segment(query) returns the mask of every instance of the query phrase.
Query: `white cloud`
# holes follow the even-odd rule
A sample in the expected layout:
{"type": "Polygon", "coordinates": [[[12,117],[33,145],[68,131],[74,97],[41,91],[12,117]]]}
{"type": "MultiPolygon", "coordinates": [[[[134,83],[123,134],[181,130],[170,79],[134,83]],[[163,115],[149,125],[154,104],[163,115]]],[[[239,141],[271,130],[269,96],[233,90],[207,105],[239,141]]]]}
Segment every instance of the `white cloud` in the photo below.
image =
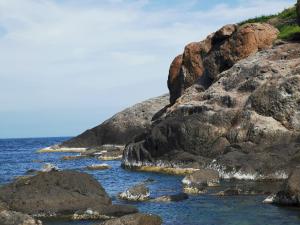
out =
{"type": "MultiPolygon", "coordinates": [[[[21,116],[14,120],[20,120],[23,112],[38,111],[56,112],[60,110],[82,110],[81,118],[85,116],[84,111],[95,110],[105,110],[103,103],[111,110],[107,114],[145,98],[167,92],[166,83],[169,64],[174,57],[181,52],[186,43],[199,40],[226,23],[238,22],[249,17],[277,12],[293,4],[293,0],[275,0],[271,2],[267,0],[236,0],[236,5],[225,3],[215,4],[207,10],[201,9],[201,1],[176,1],[167,7],[148,9],[152,2],[144,0],[105,0],[101,1],[89,0],[66,1],[42,0],[0,0],[0,101],[1,107],[0,112],[14,112],[21,116]],[[136,88],[137,85],[145,85],[145,88],[136,88]]],[[[94,117],[87,118],[86,127],[97,121],[106,119],[98,118],[96,111],[94,117]]],[[[73,133],[70,129],[64,128],[61,134],[73,133]]],[[[6,135],[4,130],[0,135],[6,135]]],[[[2,120],[7,118],[0,118],[0,125],[2,120]]],[[[79,129],[84,129],[83,125],[79,129]]]]}

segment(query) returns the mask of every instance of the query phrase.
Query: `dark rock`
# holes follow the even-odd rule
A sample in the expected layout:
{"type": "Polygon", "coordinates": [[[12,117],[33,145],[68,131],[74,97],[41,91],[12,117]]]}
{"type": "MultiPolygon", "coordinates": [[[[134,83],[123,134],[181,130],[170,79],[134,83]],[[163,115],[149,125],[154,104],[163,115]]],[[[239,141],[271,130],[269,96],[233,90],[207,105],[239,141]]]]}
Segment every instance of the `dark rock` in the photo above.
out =
{"type": "Polygon", "coordinates": [[[133,214],[124,216],[116,219],[112,219],[99,224],[97,225],[161,225],[162,223],[162,221],[160,217],[155,215],[139,213],[135,214],[133,214]]]}
{"type": "Polygon", "coordinates": [[[229,188],[225,190],[218,193],[217,194],[217,195],[222,196],[232,196],[241,195],[242,191],[241,189],[233,189],[229,188]]]}
{"type": "Polygon", "coordinates": [[[169,95],[162,95],[162,96],[150,99],[135,105],[124,110],[118,113],[98,126],[94,128],[88,130],[78,136],[67,141],[61,144],[59,147],[94,147],[101,146],[107,144],[114,144],[123,145],[132,140],[134,136],[144,132],[151,125],[152,117],[160,110],[166,106],[169,102],[169,95]]]}
{"type": "MultiPolygon", "coordinates": [[[[52,171],[47,173],[41,173],[35,176],[24,179],[18,180],[10,184],[0,187],[0,200],[7,204],[10,209],[20,212],[32,215],[49,217],[53,216],[57,217],[64,216],[70,216],[79,211],[85,211],[89,209],[104,215],[111,212],[118,213],[104,189],[92,176],[87,174],[73,171],[52,171]]],[[[136,212],[136,208],[130,208],[129,212],[133,213],[136,212]]],[[[116,209],[120,209],[119,205],[116,209]]],[[[127,210],[126,206],[123,207],[127,210]]]]}
{"type": "Polygon", "coordinates": [[[17,212],[13,211],[3,210],[4,211],[0,211],[0,224],[3,225],[42,225],[42,222],[31,217],[31,216],[17,212]]]}
{"type": "Polygon", "coordinates": [[[147,187],[143,184],[139,184],[130,188],[119,194],[119,198],[124,200],[135,201],[145,201],[149,199],[150,197],[150,192],[148,187],[147,187]]]}

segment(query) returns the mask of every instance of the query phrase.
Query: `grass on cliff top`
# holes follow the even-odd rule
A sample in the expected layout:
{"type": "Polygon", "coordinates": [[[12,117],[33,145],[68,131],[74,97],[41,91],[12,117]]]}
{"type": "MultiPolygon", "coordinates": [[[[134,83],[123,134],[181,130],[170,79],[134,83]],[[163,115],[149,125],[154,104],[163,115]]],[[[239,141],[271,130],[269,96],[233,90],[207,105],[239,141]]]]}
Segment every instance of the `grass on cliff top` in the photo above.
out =
{"type": "Polygon", "coordinates": [[[278,38],[281,39],[287,40],[292,39],[300,33],[300,27],[297,25],[296,20],[297,22],[297,17],[296,6],[286,9],[279,13],[274,15],[265,15],[258,17],[249,19],[238,24],[241,25],[248,23],[257,23],[255,22],[262,23],[269,23],[275,26],[280,32],[278,38]]]}

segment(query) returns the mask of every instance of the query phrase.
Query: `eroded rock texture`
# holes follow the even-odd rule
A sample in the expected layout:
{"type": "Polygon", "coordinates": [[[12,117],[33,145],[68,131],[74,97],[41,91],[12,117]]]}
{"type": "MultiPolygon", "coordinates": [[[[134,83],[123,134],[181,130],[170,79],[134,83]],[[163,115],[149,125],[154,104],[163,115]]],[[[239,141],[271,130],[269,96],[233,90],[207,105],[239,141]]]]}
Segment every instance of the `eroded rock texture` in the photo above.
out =
{"type": "MultiPolygon", "coordinates": [[[[300,43],[286,43],[260,52],[240,61],[224,72],[214,76],[212,85],[206,90],[201,89],[198,85],[194,85],[187,89],[184,93],[168,111],[164,119],[159,123],[155,124],[147,135],[127,145],[123,158],[123,166],[137,166],[153,164],[160,165],[179,165],[196,168],[209,167],[219,170],[224,177],[232,176],[242,178],[256,179],[273,178],[285,178],[292,167],[300,163],[300,141],[299,137],[300,121],[300,43]]],[[[254,38],[256,34],[251,32],[253,24],[240,29],[250,33],[248,39],[254,38]]],[[[256,49],[270,45],[269,41],[262,41],[261,46],[254,45],[256,49]]],[[[237,41],[239,35],[235,35],[237,41]]]]}
{"type": "Polygon", "coordinates": [[[279,33],[277,29],[268,24],[253,23],[251,24],[246,24],[239,27],[233,24],[227,25],[221,28],[221,29],[207,37],[204,41],[191,43],[185,47],[183,55],[177,56],[171,65],[168,80],[168,85],[170,92],[170,103],[174,104],[177,98],[181,96],[184,90],[197,82],[205,88],[209,87],[216,78],[218,74],[232,67],[237,62],[260,50],[270,48],[279,33]]]}

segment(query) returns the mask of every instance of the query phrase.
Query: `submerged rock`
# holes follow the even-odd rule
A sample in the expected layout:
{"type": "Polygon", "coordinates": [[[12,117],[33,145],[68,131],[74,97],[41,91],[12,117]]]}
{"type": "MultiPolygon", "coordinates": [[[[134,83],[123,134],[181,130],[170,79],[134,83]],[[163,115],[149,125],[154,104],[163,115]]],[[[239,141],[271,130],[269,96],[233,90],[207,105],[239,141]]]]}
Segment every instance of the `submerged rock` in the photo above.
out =
{"type": "Polygon", "coordinates": [[[187,194],[185,193],[178,193],[180,194],[168,195],[161,196],[151,200],[153,202],[176,202],[185,200],[189,198],[187,194]]]}
{"type": "Polygon", "coordinates": [[[286,179],[291,169],[300,163],[300,111],[299,107],[300,97],[300,43],[285,43],[257,53],[236,63],[233,67],[219,74],[215,77],[212,85],[206,90],[199,91],[196,86],[190,87],[172,107],[168,108],[166,116],[152,126],[151,130],[142,138],[130,143],[126,146],[122,163],[124,167],[141,168],[145,166],[154,166],[169,165],[175,167],[211,168],[218,171],[221,177],[226,178],[248,179],[252,180],[275,179],[286,179]]]}
{"type": "Polygon", "coordinates": [[[202,169],[198,171],[197,171],[192,174],[186,176],[182,181],[184,185],[184,191],[187,193],[201,193],[205,192],[207,187],[210,187],[219,186],[220,181],[219,180],[219,173],[216,171],[208,169],[202,169]]]}
{"type": "Polygon", "coordinates": [[[112,144],[123,145],[133,139],[133,137],[142,133],[148,128],[150,127],[153,116],[167,105],[169,101],[169,95],[161,95],[163,96],[156,97],[137,104],[122,111],[118,113],[98,126],[88,130],[76,137],[64,142],[59,146],[63,148],[66,147],[70,148],[77,147],[94,147],[101,146],[107,144],[112,144]]]}
{"type": "Polygon", "coordinates": [[[147,187],[143,184],[139,184],[130,188],[119,194],[119,198],[124,200],[135,201],[145,201],[149,199],[150,197],[150,192],[148,187],[147,187]]]}
{"type": "Polygon", "coordinates": [[[90,209],[102,216],[112,216],[138,212],[136,208],[128,206],[113,206],[111,200],[101,185],[90,175],[74,171],[52,171],[47,173],[41,173],[35,176],[20,180],[14,182],[0,187],[0,200],[7,204],[10,209],[20,212],[39,217],[52,217],[69,216],[71,219],[73,214],[81,212],[83,213],[88,209],[90,209]]]}
{"type": "Polygon", "coordinates": [[[218,192],[216,195],[223,196],[233,196],[240,195],[242,194],[242,190],[240,189],[235,189],[230,188],[226,189],[223,191],[218,192]]]}
{"type": "Polygon", "coordinates": [[[155,215],[149,214],[140,213],[136,213],[136,214],[127,215],[119,218],[109,220],[99,224],[97,225],[161,225],[162,223],[162,221],[160,217],[155,215]]]}
{"type": "Polygon", "coordinates": [[[300,207],[300,168],[296,168],[290,175],[289,177],[284,184],[281,190],[277,193],[270,196],[266,199],[263,201],[266,203],[271,203],[281,205],[291,206],[295,206],[300,207]]]}
{"type": "Polygon", "coordinates": [[[106,164],[92,164],[94,165],[87,166],[86,169],[91,170],[103,170],[110,169],[111,167],[110,165],[106,164]]]}

